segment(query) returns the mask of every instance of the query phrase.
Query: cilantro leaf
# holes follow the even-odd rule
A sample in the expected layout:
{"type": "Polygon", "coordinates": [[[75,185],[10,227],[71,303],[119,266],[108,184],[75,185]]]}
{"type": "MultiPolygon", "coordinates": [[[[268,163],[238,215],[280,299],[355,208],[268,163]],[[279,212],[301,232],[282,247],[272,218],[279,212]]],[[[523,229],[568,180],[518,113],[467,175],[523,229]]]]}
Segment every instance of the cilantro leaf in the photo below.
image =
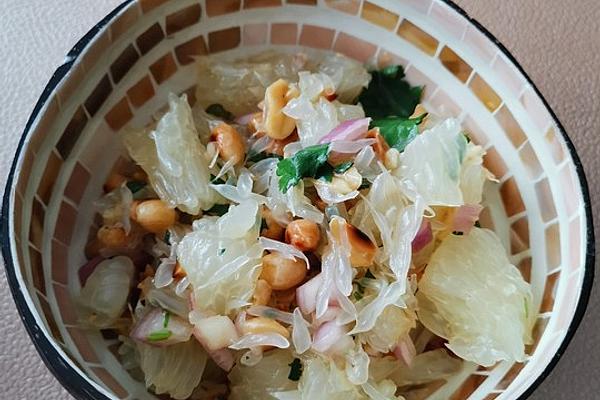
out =
{"type": "Polygon", "coordinates": [[[233,120],[235,117],[232,113],[227,110],[220,104],[211,104],[206,108],[206,112],[210,114],[223,119],[224,120],[233,120]]]}
{"type": "Polygon", "coordinates": [[[253,153],[249,153],[246,160],[248,162],[253,162],[255,163],[262,160],[269,158],[276,158],[280,160],[284,158],[283,157],[279,155],[265,152],[254,153],[253,151],[253,153]]]}
{"type": "Polygon", "coordinates": [[[288,379],[292,381],[299,381],[303,371],[302,364],[299,358],[294,358],[293,362],[287,365],[291,367],[288,377],[288,379]]]}
{"type": "Polygon", "coordinates": [[[291,157],[281,160],[277,165],[276,173],[279,178],[279,188],[284,194],[292,187],[298,184],[301,179],[308,177],[314,178],[319,176],[319,170],[323,168],[327,162],[329,151],[329,144],[321,144],[307,147],[299,151],[291,157]]]}
{"type": "Polygon", "coordinates": [[[168,325],[170,320],[170,312],[168,311],[164,311],[163,324],[163,328],[167,328],[168,325]]]}
{"type": "Polygon", "coordinates": [[[146,186],[146,182],[133,180],[134,181],[128,181],[126,184],[126,185],[130,191],[134,194],[142,189],[146,186]]]}
{"type": "Polygon", "coordinates": [[[348,170],[353,166],[353,162],[351,161],[347,161],[338,165],[334,168],[334,172],[337,174],[342,174],[348,170]]]}
{"type": "Polygon", "coordinates": [[[152,332],[147,336],[147,340],[152,341],[150,342],[158,341],[167,340],[172,334],[171,330],[163,329],[161,330],[152,332]]]}
{"type": "Polygon", "coordinates": [[[396,149],[400,152],[402,152],[410,142],[416,138],[419,132],[418,129],[418,125],[422,123],[427,114],[423,114],[415,118],[410,119],[399,117],[389,117],[381,119],[376,119],[371,122],[371,127],[378,127],[381,134],[389,146],[396,149]]]}
{"type": "Polygon", "coordinates": [[[359,101],[362,105],[367,116],[377,119],[393,116],[407,118],[412,114],[415,108],[420,101],[423,87],[412,87],[404,78],[405,76],[403,66],[395,65],[383,69],[379,71],[371,71],[372,79],[367,89],[363,91],[359,97],[359,101]]]}

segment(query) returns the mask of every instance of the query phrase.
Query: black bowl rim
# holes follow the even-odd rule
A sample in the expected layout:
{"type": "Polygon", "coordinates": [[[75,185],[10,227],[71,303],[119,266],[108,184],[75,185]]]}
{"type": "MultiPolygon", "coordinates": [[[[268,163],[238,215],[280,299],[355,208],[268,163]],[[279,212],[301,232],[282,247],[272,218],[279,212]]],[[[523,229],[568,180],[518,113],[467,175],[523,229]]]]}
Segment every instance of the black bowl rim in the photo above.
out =
{"type": "MultiPolygon", "coordinates": [[[[14,301],[28,333],[43,361],[57,379],[75,398],[89,400],[99,400],[110,399],[92,385],[72,367],[63,361],[61,356],[41,330],[29,308],[16,278],[14,262],[10,247],[9,216],[11,190],[19,157],[24,147],[25,139],[35,120],[53,91],[67,74],[83,51],[98,33],[122,10],[135,0],[127,0],[119,5],[83,36],[67,54],[66,62],[56,70],[44,89],[29,118],[19,141],[14,159],[11,166],[4,193],[0,219],[1,246],[6,268],[7,277],[14,301]]],[[[566,334],[556,353],[542,372],[536,379],[520,396],[520,400],[526,399],[548,376],[560,359],[571,341],[585,314],[593,284],[595,261],[595,239],[589,189],[583,166],[573,143],[563,126],[545,98],[517,60],[503,44],[486,28],[452,0],[441,0],[462,16],[495,44],[519,71],[541,100],[556,124],[566,144],[575,166],[582,192],[587,225],[587,236],[585,269],[581,292],[575,312],[566,334]]]]}

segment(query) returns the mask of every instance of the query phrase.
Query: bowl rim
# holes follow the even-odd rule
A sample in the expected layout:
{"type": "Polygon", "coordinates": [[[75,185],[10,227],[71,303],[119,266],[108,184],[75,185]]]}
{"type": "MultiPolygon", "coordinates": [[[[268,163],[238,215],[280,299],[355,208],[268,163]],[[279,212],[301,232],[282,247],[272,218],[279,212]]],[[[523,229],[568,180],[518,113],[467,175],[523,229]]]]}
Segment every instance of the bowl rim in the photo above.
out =
{"type": "MultiPolygon", "coordinates": [[[[25,125],[17,146],[5,187],[0,215],[0,227],[1,247],[7,278],[14,302],[32,342],[46,366],[67,391],[76,398],[90,400],[110,399],[80,375],[77,370],[66,363],[62,362],[62,356],[51,343],[51,339],[45,335],[38,335],[41,330],[28,306],[15,274],[15,267],[19,260],[14,260],[10,245],[9,215],[12,188],[15,176],[18,159],[25,146],[25,140],[34,122],[46,103],[50,95],[68,73],[76,61],[89,44],[93,41],[100,31],[124,9],[136,0],[125,0],[115,8],[88,31],[68,52],[64,63],[57,68],[46,85],[25,125]]],[[[587,225],[586,230],[587,239],[584,276],[577,305],[565,336],[556,353],[544,369],[519,397],[519,400],[527,399],[548,376],[555,367],[573,338],[585,314],[593,285],[595,270],[595,237],[589,188],[583,165],[574,145],[564,127],[543,95],[518,61],[510,52],[490,31],[452,0],[440,0],[463,17],[496,45],[499,49],[518,70],[533,89],[556,124],[572,158],[581,188],[587,225]]]]}

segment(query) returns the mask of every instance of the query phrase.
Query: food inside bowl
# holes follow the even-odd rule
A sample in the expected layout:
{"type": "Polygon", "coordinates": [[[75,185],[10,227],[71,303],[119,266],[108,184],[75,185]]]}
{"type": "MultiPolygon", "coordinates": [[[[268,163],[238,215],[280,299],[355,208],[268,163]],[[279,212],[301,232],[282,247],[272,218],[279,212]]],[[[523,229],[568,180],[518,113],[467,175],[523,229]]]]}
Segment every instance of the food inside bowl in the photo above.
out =
{"type": "Polygon", "coordinates": [[[478,225],[484,185],[495,178],[483,165],[484,149],[473,143],[458,121],[433,115],[420,103],[422,88],[408,85],[401,65],[368,71],[362,64],[335,53],[313,56],[267,53],[233,62],[208,57],[198,60],[198,82],[193,108],[185,95],[169,95],[167,108],[151,125],[123,133],[130,162],[115,169],[105,184],[105,195],[96,202],[103,224],[85,249],[90,261],[80,269],[82,324],[93,329],[111,329],[119,332],[121,362],[153,392],[177,399],[390,399],[417,398],[427,385],[450,379],[469,365],[491,366],[500,361],[523,362],[535,318],[530,287],[510,261],[497,235],[478,225]]]}

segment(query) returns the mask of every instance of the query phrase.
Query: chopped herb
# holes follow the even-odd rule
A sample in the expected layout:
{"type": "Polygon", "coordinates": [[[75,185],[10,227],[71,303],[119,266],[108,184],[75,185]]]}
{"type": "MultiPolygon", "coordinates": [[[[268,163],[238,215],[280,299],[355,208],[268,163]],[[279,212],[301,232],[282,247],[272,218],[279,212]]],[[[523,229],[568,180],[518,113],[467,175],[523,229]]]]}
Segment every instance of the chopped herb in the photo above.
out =
{"type": "Polygon", "coordinates": [[[232,113],[227,110],[220,104],[211,104],[206,108],[206,112],[210,114],[223,119],[223,120],[227,120],[232,121],[235,117],[232,113]]]}
{"type": "Polygon", "coordinates": [[[168,325],[170,320],[170,312],[165,310],[164,313],[163,328],[167,328],[168,325]]]}
{"type": "Polygon", "coordinates": [[[163,241],[168,244],[170,244],[170,231],[167,230],[165,233],[164,238],[163,236],[163,241]]]}
{"type": "Polygon", "coordinates": [[[225,248],[220,248],[218,251],[218,255],[220,256],[224,254],[226,250],[225,248]]]}
{"type": "Polygon", "coordinates": [[[215,204],[213,207],[206,211],[205,212],[206,214],[216,216],[221,216],[227,213],[229,209],[229,204],[215,204]]]}
{"type": "Polygon", "coordinates": [[[525,317],[528,318],[529,316],[529,310],[528,303],[526,298],[524,298],[524,305],[525,317]]]}
{"type": "Polygon", "coordinates": [[[146,182],[141,181],[137,181],[133,180],[135,181],[128,181],[126,184],[126,185],[130,191],[134,194],[142,189],[146,186],[146,182]]]}
{"type": "Polygon", "coordinates": [[[452,234],[456,236],[463,236],[464,234],[463,232],[455,231],[453,231],[452,234]]]}
{"type": "Polygon", "coordinates": [[[340,164],[335,167],[334,168],[334,172],[337,174],[342,174],[348,170],[353,166],[353,162],[352,161],[348,161],[340,164]]]}
{"type": "Polygon", "coordinates": [[[477,221],[475,221],[474,226],[478,228],[481,228],[481,225],[479,220],[477,221]]]}
{"type": "Polygon", "coordinates": [[[376,119],[371,122],[371,128],[378,127],[381,134],[389,146],[396,149],[400,152],[404,151],[407,145],[415,139],[419,132],[418,127],[427,115],[426,113],[414,118],[410,119],[399,117],[389,117],[381,119],[376,119]]]}
{"type": "Polygon", "coordinates": [[[276,158],[280,160],[284,159],[283,158],[282,156],[275,154],[264,152],[260,152],[258,153],[249,153],[246,161],[255,163],[262,160],[269,158],[276,158]]]}
{"type": "Polygon", "coordinates": [[[303,369],[302,364],[299,358],[295,358],[292,362],[292,363],[288,364],[290,367],[290,371],[288,377],[289,380],[294,381],[299,381],[299,380],[302,375],[303,369]]]}
{"type": "Polygon", "coordinates": [[[374,275],[373,275],[369,269],[368,268],[367,272],[366,272],[364,277],[370,279],[376,279],[374,275]]]}
{"type": "Polygon", "coordinates": [[[362,182],[359,188],[359,190],[365,189],[370,187],[371,185],[371,183],[365,178],[363,178],[362,182]]]}
{"type": "Polygon", "coordinates": [[[314,178],[326,175],[326,170],[323,174],[323,168],[327,162],[329,151],[329,144],[312,145],[299,151],[291,157],[281,160],[277,165],[276,174],[280,177],[279,182],[279,188],[284,194],[292,187],[298,184],[301,179],[308,177],[314,178]]]}
{"type": "Polygon", "coordinates": [[[213,184],[225,184],[226,182],[220,178],[215,178],[217,177],[211,174],[210,177],[212,185],[213,184]]]}
{"type": "Polygon", "coordinates": [[[362,299],[364,297],[365,287],[360,280],[356,282],[356,289],[353,294],[354,298],[358,301],[362,299]]]}
{"type": "Polygon", "coordinates": [[[412,87],[405,79],[404,69],[398,65],[394,65],[383,69],[379,71],[371,71],[372,79],[367,89],[364,90],[359,97],[359,101],[363,106],[366,115],[372,118],[377,119],[393,116],[397,117],[408,118],[414,111],[420,100],[423,89],[423,87],[412,87]]]}
{"type": "Polygon", "coordinates": [[[158,331],[152,332],[148,335],[147,339],[152,342],[157,341],[167,340],[172,334],[171,330],[163,329],[158,331]]]}
{"type": "Polygon", "coordinates": [[[334,167],[329,164],[330,163],[326,163],[319,167],[318,169],[314,177],[314,178],[324,180],[328,182],[331,182],[333,178],[334,174],[334,167]]]}

